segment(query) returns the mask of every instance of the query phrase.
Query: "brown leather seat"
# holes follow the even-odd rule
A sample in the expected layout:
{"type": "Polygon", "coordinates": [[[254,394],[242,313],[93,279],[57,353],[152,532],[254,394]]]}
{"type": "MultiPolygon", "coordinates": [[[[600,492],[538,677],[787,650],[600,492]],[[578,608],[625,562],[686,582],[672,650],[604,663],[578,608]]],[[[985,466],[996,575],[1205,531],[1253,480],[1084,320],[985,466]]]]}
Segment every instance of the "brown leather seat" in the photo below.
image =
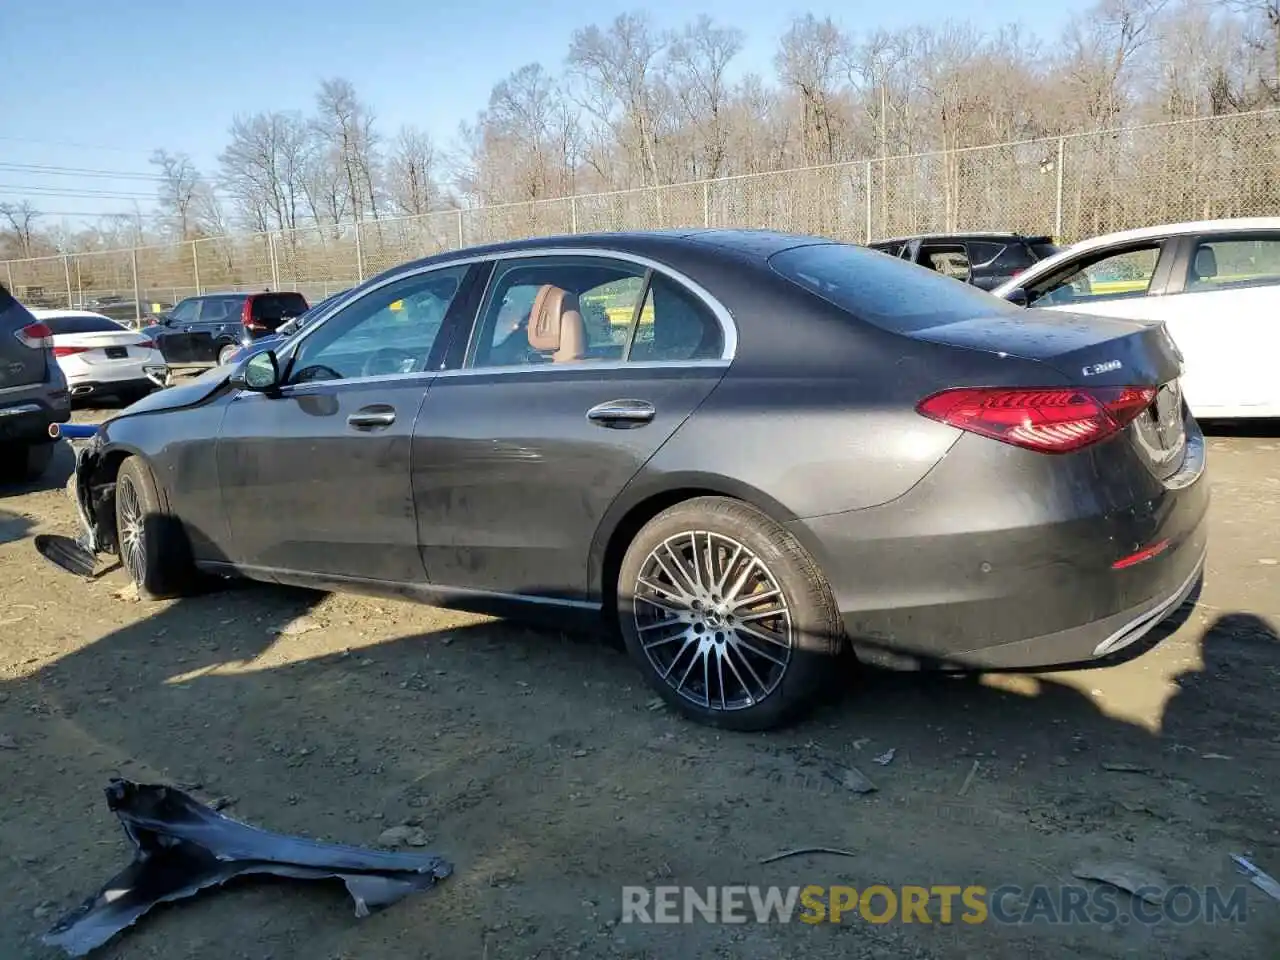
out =
{"type": "Polygon", "coordinates": [[[586,327],[581,314],[577,295],[548,283],[540,288],[532,305],[528,330],[528,340],[532,349],[541,353],[551,353],[552,362],[570,362],[580,360],[585,356],[587,345],[586,327]]]}

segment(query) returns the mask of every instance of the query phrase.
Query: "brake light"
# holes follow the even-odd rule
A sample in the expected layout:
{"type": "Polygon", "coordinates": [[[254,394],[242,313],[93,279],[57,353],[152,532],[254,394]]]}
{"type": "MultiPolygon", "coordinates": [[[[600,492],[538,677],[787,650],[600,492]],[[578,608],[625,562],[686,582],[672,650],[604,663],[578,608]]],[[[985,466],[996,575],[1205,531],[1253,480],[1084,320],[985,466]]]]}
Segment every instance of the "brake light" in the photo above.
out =
{"type": "Polygon", "coordinates": [[[55,357],[62,357],[69,356],[85,352],[90,348],[86,347],[70,346],[54,346],[54,353],[55,357]]]}
{"type": "Polygon", "coordinates": [[[1061,387],[1020,389],[1003,387],[963,388],[942,391],[921,401],[916,409],[922,415],[958,428],[1017,446],[1043,453],[1065,453],[1078,450],[1116,434],[1152,404],[1157,392],[1153,386],[1087,388],[1061,387]]]}
{"type": "Polygon", "coordinates": [[[35,321],[15,331],[14,335],[17,340],[25,346],[34,349],[43,349],[52,346],[53,331],[44,323],[40,321],[35,321]]]}
{"type": "Polygon", "coordinates": [[[145,339],[134,345],[141,349],[156,349],[156,344],[154,340],[150,339],[145,339]]]}
{"type": "Polygon", "coordinates": [[[242,310],[242,317],[241,321],[244,328],[248,331],[266,329],[253,321],[253,309],[254,297],[251,296],[246,298],[242,310]]]}

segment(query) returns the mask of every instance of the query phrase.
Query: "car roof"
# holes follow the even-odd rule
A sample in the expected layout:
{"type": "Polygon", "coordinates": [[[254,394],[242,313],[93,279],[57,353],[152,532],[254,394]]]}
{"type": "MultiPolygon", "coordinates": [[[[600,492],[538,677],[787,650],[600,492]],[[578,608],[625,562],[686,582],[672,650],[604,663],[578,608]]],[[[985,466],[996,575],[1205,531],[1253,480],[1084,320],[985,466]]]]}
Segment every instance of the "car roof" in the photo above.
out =
{"type": "Polygon", "coordinates": [[[1178,236],[1202,233],[1228,233],[1236,231],[1280,230],[1280,217],[1255,217],[1251,218],[1231,218],[1195,221],[1156,225],[1096,236],[1079,242],[1069,249],[1074,253],[1124,242],[1145,240],[1174,235],[1178,236]]]}
{"type": "Polygon", "coordinates": [[[37,319],[54,319],[78,317],[103,319],[115,323],[119,322],[100,313],[92,311],[68,309],[42,308],[35,308],[28,311],[37,319]]]}
{"type": "Polygon", "coordinates": [[[949,232],[923,233],[872,241],[868,246],[875,246],[909,242],[915,240],[976,239],[1009,240],[1022,240],[1032,242],[1051,242],[1052,238],[1044,234],[1031,234],[1008,231],[955,231],[949,232]]]}
{"type": "Polygon", "coordinates": [[[832,238],[752,229],[689,228],[683,229],[613,232],[544,236],[468,247],[439,254],[401,265],[396,271],[436,263],[443,264],[456,259],[479,257],[517,251],[533,251],[552,248],[603,248],[636,253],[670,253],[689,252],[699,248],[714,247],[751,259],[763,262],[779,251],[805,245],[846,242],[832,238]]]}

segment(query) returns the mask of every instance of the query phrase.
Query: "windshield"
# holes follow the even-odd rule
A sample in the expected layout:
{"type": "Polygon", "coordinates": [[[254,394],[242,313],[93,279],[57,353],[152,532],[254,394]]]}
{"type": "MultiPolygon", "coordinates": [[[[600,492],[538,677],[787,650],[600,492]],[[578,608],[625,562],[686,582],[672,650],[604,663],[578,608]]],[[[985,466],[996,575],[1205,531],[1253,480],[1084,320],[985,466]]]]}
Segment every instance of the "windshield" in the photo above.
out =
{"type": "Polygon", "coordinates": [[[1000,312],[1020,313],[1020,309],[977,288],[937,272],[861,247],[836,242],[803,246],[783,251],[770,258],[770,264],[777,273],[859,318],[892,332],[904,333],[1000,312]]]}

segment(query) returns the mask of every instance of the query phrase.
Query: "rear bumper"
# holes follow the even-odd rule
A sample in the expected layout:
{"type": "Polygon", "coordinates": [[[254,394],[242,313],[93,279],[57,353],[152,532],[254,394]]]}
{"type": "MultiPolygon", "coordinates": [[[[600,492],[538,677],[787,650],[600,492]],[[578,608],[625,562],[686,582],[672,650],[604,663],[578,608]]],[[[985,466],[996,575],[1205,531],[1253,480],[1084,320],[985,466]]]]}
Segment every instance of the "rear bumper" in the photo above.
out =
{"type": "Polygon", "coordinates": [[[53,423],[64,423],[70,420],[70,398],[65,386],[45,383],[25,390],[0,391],[0,441],[36,442],[49,441],[49,425],[53,423]]]}
{"type": "MultiPolygon", "coordinates": [[[[990,491],[981,462],[950,454],[931,475],[898,501],[873,509],[791,522],[791,528],[824,566],[848,634],[863,660],[893,667],[1037,668],[1071,664],[1106,657],[1134,642],[1173,613],[1198,587],[1205,562],[1209,492],[1204,470],[1204,440],[1195,429],[1181,474],[1166,481],[1130,470],[1107,476],[1123,453],[1120,448],[1092,453],[1110,460],[1043,458],[1053,477],[1022,476],[999,463],[987,475],[1017,477],[1023,488],[990,491]],[[1163,544],[1159,554],[1117,570],[1112,564],[1147,547],[1163,544]]],[[[1021,453],[988,447],[985,454],[1016,461],[1021,453]]]]}

